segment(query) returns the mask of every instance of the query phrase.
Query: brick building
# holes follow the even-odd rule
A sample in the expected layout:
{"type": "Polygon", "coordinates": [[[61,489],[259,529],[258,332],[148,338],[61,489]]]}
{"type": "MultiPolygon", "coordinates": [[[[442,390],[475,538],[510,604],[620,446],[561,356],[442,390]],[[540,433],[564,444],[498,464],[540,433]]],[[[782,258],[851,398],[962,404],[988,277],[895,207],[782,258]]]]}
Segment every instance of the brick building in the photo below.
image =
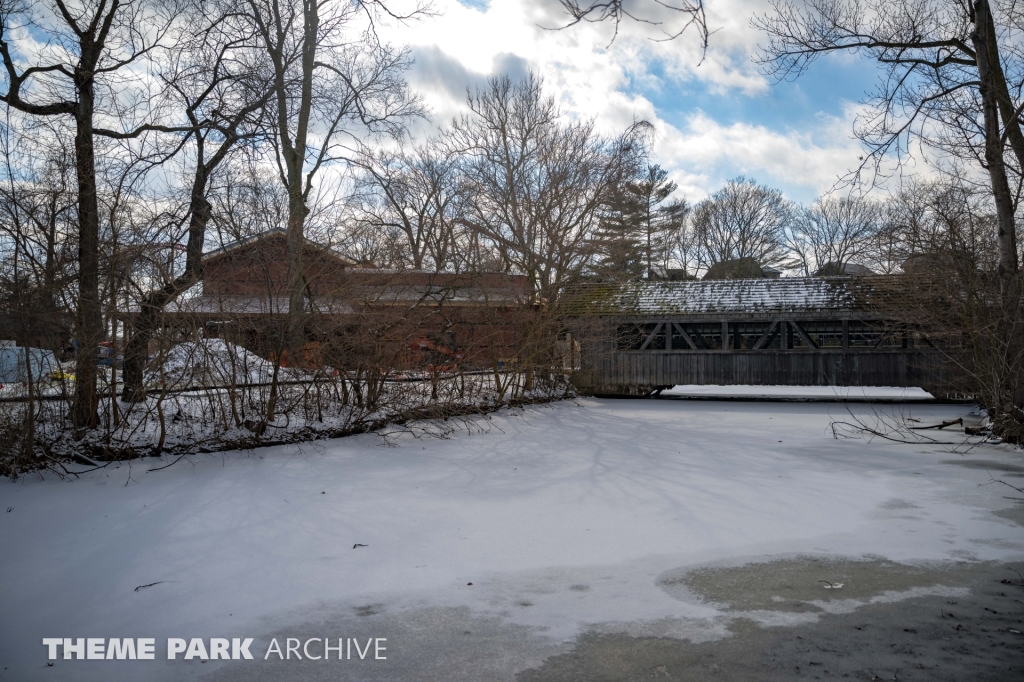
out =
{"type": "MultiPolygon", "coordinates": [[[[307,241],[303,255],[303,276],[307,309],[306,336],[311,347],[323,349],[324,361],[336,366],[372,357],[381,363],[402,366],[458,362],[470,366],[486,367],[516,357],[524,316],[529,314],[529,283],[525,276],[496,273],[460,273],[381,269],[354,263],[327,247],[307,241]]],[[[281,229],[223,247],[206,255],[201,291],[168,309],[167,326],[211,337],[222,337],[270,357],[280,343],[282,326],[288,311],[288,266],[286,233],[281,229]]]]}

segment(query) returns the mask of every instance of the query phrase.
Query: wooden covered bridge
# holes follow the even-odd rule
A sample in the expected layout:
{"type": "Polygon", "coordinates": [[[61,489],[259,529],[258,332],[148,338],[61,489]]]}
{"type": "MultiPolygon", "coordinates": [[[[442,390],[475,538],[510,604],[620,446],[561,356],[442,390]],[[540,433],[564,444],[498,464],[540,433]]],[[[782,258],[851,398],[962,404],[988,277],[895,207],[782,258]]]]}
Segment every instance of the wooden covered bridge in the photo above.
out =
{"type": "Polygon", "coordinates": [[[674,385],[915,386],[941,393],[946,383],[942,355],[921,332],[898,317],[891,306],[878,306],[880,290],[891,293],[901,285],[895,277],[858,278],[839,277],[666,282],[644,281],[615,284],[585,284],[570,292],[562,304],[569,332],[579,344],[579,358],[574,364],[573,381],[579,390],[593,394],[641,395],[674,385]]]}

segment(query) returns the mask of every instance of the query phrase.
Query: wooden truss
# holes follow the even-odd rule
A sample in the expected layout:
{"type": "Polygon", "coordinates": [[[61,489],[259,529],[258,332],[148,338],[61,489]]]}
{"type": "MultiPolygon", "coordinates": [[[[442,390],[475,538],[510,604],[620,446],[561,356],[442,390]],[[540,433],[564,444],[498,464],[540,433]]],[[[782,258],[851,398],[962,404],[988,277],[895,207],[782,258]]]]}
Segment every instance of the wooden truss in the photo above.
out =
{"type": "MultiPolygon", "coordinates": [[[[649,349],[656,339],[663,334],[665,341],[665,348],[656,350],[702,350],[701,345],[708,349],[711,345],[697,330],[688,333],[682,322],[659,321],[654,324],[653,330],[646,334],[638,350],[643,351],[649,349]],[[677,348],[673,347],[673,337],[681,338],[685,345],[677,348]]],[[[802,342],[805,348],[811,350],[820,350],[819,345],[810,336],[800,321],[790,318],[777,318],[772,320],[768,326],[748,350],[766,350],[777,334],[780,338],[782,350],[792,350],[791,335],[796,335],[802,342]]],[[[721,351],[736,350],[735,345],[738,334],[730,334],[730,320],[721,320],[721,351]],[[728,343],[730,337],[734,340],[732,345],[728,343]]],[[[883,331],[870,350],[878,350],[896,331],[907,331],[904,325],[890,324],[883,331]]],[[[850,348],[850,327],[849,320],[843,318],[841,330],[841,349],[846,350],[850,348]]],[[[923,338],[931,346],[930,339],[923,338]]]]}

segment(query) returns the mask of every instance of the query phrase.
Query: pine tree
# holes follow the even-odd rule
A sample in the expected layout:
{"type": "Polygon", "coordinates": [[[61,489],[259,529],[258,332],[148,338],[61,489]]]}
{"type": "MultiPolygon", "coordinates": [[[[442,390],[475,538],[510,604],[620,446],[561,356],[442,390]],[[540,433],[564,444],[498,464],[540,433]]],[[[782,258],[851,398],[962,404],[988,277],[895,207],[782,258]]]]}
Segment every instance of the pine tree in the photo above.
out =
{"type": "Polygon", "coordinates": [[[599,276],[616,281],[658,277],[657,266],[666,267],[690,208],[684,199],[670,201],[669,197],[677,188],[677,184],[667,179],[667,172],[658,165],[648,165],[637,178],[622,184],[606,202],[606,211],[596,235],[601,256],[595,270],[599,276]]]}
{"type": "Polygon", "coordinates": [[[636,222],[638,229],[637,237],[641,244],[644,268],[648,279],[656,278],[655,266],[665,266],[672,237],[681,227],[687,212],[687,207],[684,201],[666,202],[671,194],[677,189],[677,184],[667,178],[668,173],[658,165],[649,165],[642,178],[629,184],[629,191],[633,196],[637,211],[636,222]]]}
{"type": "Polygon", "coordinates": [[[599,248],[600,258],[595,267],[596,274],[601,278],[616,281],[626,281],[640,278],[644,271],[644,252],[641,240],[641,205],[631,183],[623,183],[606,201],[605,213],[595,235],[599,248]]]}

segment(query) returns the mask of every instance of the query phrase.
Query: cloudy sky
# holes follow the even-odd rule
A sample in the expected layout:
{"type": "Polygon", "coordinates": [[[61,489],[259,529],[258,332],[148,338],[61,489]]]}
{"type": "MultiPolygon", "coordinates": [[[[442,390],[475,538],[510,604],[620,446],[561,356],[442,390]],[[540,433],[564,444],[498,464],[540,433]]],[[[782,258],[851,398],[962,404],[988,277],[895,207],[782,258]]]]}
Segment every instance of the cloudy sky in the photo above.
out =
{"type": "MultiPolygon", "coordinates": [[[[871,64],[843,54],[819,61],[811,71],[795,83],[775,83],[761,74],[751,59],[763,37],[749,25],[753,15],[770,9],[764,0],[707,0],[709,24],[714,32],[703,64],[694,33],[669,42],[657,42],[661,29],[634,24],[624,26],[611,46],[612,25],[583,25],[560,31],[544,30],[564,24],[566,18],[556,0],[432,0],[437,16],[389,31],[391,41],[410,45],[416,62],[409,77],[413,87],[421,93],[437,121],[447,121],[463,107],[467,87],[477,87],[493,74],[521,75],[532,69],[544,78],[546,88],[571,115],[594,117],[605,131],[620,130],[636,117],[656,124],[655,161],[670,170],[683,195],[692,200],[705,196],[739,174],[779,187],[793,200],[808,201],[833,186],[837,178],[856,165],[861,150],[851,132],[859,101],[877,77],[871,64]]],[[[655,8],[653,1],[641,6],[655,8]]]]}

